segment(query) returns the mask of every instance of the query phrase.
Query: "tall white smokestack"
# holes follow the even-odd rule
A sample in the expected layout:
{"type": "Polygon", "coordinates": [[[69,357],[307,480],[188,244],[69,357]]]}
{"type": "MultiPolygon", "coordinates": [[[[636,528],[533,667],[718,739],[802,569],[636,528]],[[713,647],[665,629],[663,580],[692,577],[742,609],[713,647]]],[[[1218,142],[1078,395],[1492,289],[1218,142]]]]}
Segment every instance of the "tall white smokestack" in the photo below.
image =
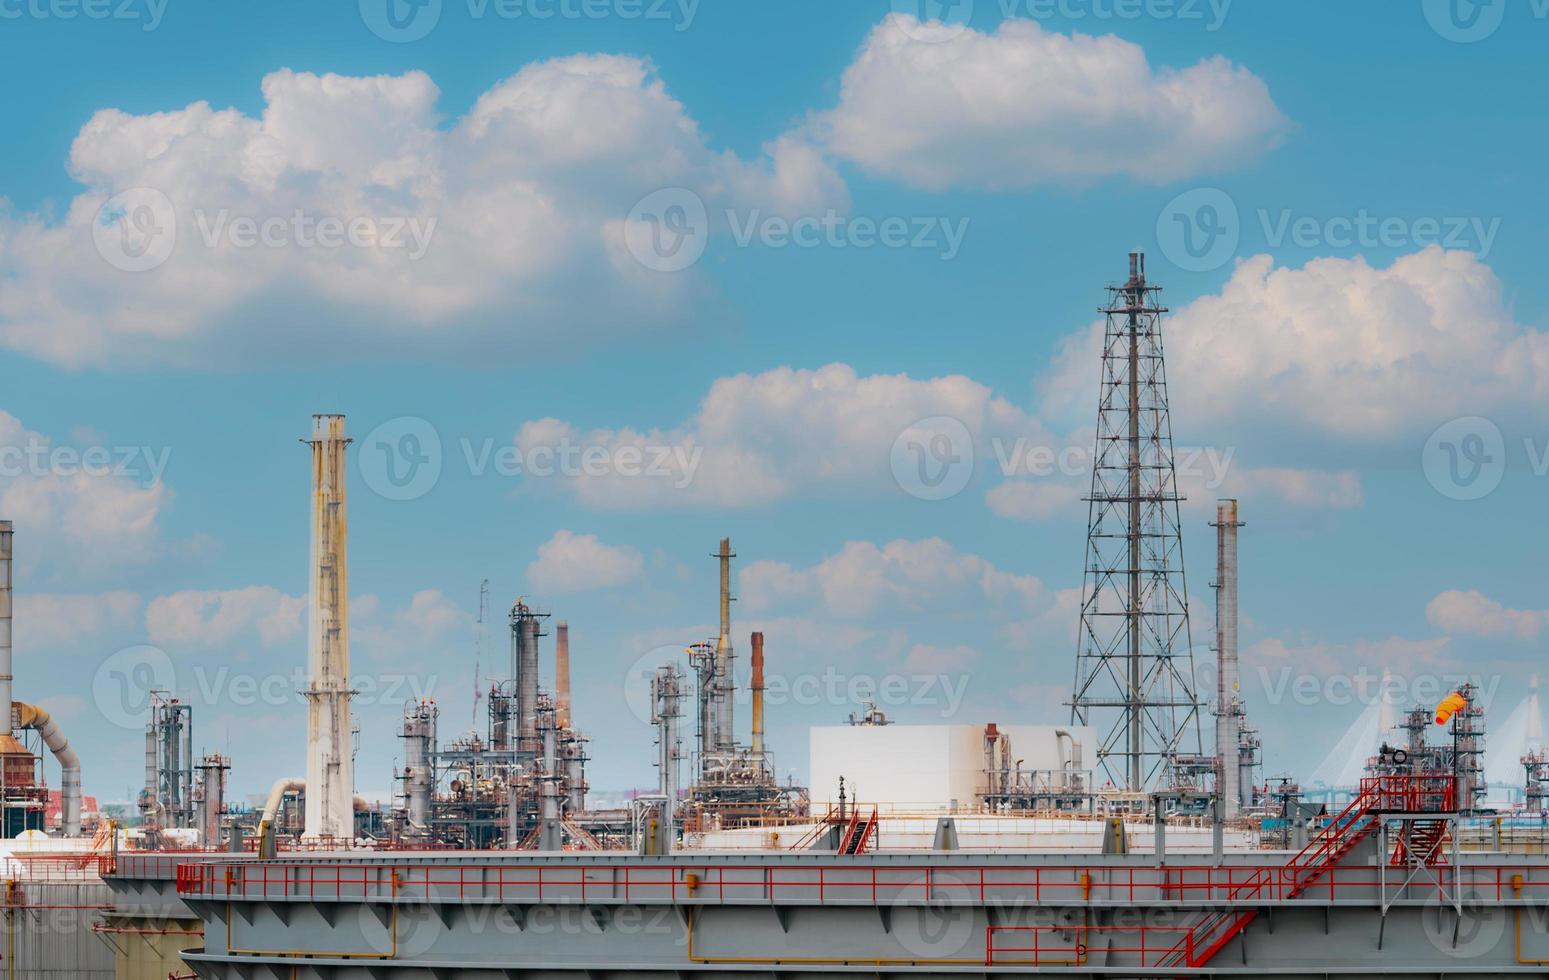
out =
{"type": "Polygon", "coordinates": [[[1217,534],[1216,615],[1217,689],[1216,751],[1220,767],[1220,779],[1217,790],[1222,798],[1225,815],[1229,818],[1238,815],[1241,799],[1241,775],[1239,767],[1239,741],[1243,710],[1239,692],[1237,564],[1238,512],[1238,502],[1234,499],[1218,500],[1216,522],[1217,534]]]}
{"type": "Polygon", "coordinates": [[[308,750],[304,836],[311,838],[353,838],[353,769],[350,703],[347,590],[346,448],[350,441],[345,435],[343,415],[315,415],[310,441],[312,464],[312,514],[309,619],[308,750]]]}

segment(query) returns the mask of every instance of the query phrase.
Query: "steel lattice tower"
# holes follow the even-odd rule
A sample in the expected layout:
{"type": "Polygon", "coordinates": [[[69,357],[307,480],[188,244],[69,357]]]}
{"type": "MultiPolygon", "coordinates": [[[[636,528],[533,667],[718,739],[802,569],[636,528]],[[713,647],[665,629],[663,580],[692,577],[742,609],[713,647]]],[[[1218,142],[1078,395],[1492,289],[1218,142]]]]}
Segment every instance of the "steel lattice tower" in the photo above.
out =
{"type": "Polygon", "coordinates": [[[1193,660],[1173,452],[1161,333],[1160,287],[1146,282],[1142,253],[1131,253],[1129,280],[1108,287],[1102,377],[1094,455],[1076,673],[1071,703],[1073,723],[1095,727],[1099,740],[1097,760],[1101,775],[1124,789],[1140,791],[1172,784],[1174,757],[1201,753],[1200,706],[1193,689],[1193,660]]]}

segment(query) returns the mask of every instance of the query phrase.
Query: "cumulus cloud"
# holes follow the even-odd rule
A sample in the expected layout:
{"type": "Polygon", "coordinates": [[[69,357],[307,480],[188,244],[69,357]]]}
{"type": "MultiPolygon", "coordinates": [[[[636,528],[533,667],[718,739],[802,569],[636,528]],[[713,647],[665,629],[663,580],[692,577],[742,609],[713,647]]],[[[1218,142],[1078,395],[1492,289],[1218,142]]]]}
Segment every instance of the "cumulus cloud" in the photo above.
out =
{"type": "Polygon", "coordinates": [[[0,516],[16,524],[18,566],[29,567],[35,562],[53,573],[95,571],[149,562],[160,554],[164,545],[158,520],[173,496],[157,473],[133,472],[124,466],[126,457],[103,446],[85,447],[103,455],[87,466],[81,448],[58,443],[43,433],[27,429],[18,418],[0,409],[0,516]]]}
{"type": "MultiPolygon", "coordinates": [[[[1277,426],[1300,426],[1317,433],[1359,439],[1417,432],[1446,419],[1541,399],[1549,385],[1549,343],[1543,334],[1517,324],[1508,308],[1500,279],[1473,254],[1431,246],[1376,269],[1362,257],[1313,259],[1300,268],[1278,267],[1267,254],[1242,260],[1219,293],[1198,298],[1171,316],[1166,327],[1169,382],[1175,414],[1195,425],[1238,421],[1277,426]]],[[[1100,322],[1067,340],[1044,385],[1047,412],[1085,412],[1090,408],[1092,367],[1100,353],[1103,327],[1100,322]]]]}
{"type": "Polygon", "coordinates": [[[70,151],[70,172],[85,187],[57,221],[40,215],[0,216],[0,343],[62,364],[95,365],[153,361],[239,363],[304,347],[307,356],[365,352],[445,355],[477,349],[484,358],[562,337],[570,345],[598,336],[645,335],[689,317],[708,289],[692,271],[670,276],[641,266],[625,248],[626,217],[642,196],[667,186],[690,189],[708,204],[789,213],[848,206],[843,184],[815,147],[793,134],[776,137],[752,160],[712,148],[648,61],[628,56],[578,55],[529,65],[482,94],[467,115],[444,125],[436,109],[440,91],[424,72],[363,78],[279,70],[263,78],[264,110],[256,117],[198,102],[179,110],[139,115],[104,108],[83,125],[70,151]],[[123,271],[147,241],[171,251],[154,269],[123,271]],[[324,243],[323,220],[366,228],[345,245],[324,243]],[[258,245],[247,221],[264,229],[258,245]]]}
{"type": "Polygon", "coordinates": [[[139,635],[138,615],[141,605],[140,595],[126,590],[113,590],[95,594],[46,593],[21,590],[14,594],[14,643],[18,655],[25,656],[34,650],[53,650],[116,633],[126,646],[139,635]]]}
{"type": "Polygon", "coordinates": [[[263,646],[270,646],[301,636],[307,601],[305,596],[292,596],[270,586],[249,586],[230,590],[188,590],[157,597],[147,606],[145,621],[147,634],[152,643],[171,646],[215,648],[225,645],[245,631],[254,629],[263,646]]]}
{"type": "Polygon", "coordinates": [[[921,610],[950,603],[955,598],[992,602],[1015,610],[1037,606],[1045,597],[1044,585],[1035,577],[1006,572],[980,556],[961,552],[939,537],[919,540],[896,539],[880,547],[870,542],[848,541],[839,552],[812,566],[801,569],[784,562],[764,561],[752,562],[738,575],[742,599],[755,609],[768,609],[793,600],[812,601],[828,614],[848,618],[863,618],[891,608],[921,610]]]}
{"type": "Polygon", "coordinates": [[[1256,159],[1280,141],[1289,126],[1261,78],[1217,55],[1185,68],[1152,68],[1142,47],[1112,35],[1058,34],[1029,19],[1008,19],[993,33],[954,29],[926,44],[914,40],[922,28],[912,16],[896,14],[873,30],[841,79],[839,104],[813,121],[831,151],[869,171],[934,191],[958,184],[998,189],[1122,176],[1153,183],[1230,168],[1256,159]]]}
{"type": "Polygon", "coordinates": [[[1448,590],[1439,594],[1426,605],[1426,617],[1431,624],[1449,635],[1465,635],[1485,637],[1512,637],[1525,640],[1536,639],[1549,621],[1549,611],[1512,609],[1476,590],[1448,590]]]}
{"type": "MultiPolygon", "coordinates": [[[[389,608],[374,594],[351,597],[351,626],[352,646],[361,652],[360,667],[369,666],[379,672],[383,666],[412,666],[437,665],[437,669],[454,669],[443,664],[442,655],[466,650],[472,641],[473,617],[438,589],[426,589],[415,592],[406,606],[389,608]]],[[[425,690],[435,687],[441,674],[432,672],[421,681],[425,690]]]]}
{"type": "Polygon", "coordinates": [[[643,570],[643,557],[635,548],[607,545],[594,534],[579,534],[561,529],[550,540],[539,546],[537,558],[526,567],[528,582],[537,590],[553,593],[590,591],[622,585],[636,580],[643,570]]]}
{"type": "Polygon", "coordinates": [[[860,375],[850,366],[836,363],[817,369],[778,368],[758,374],[741,374],[715,380],[692,418],[669,429],[605,428],[583,431],[554,418],[527,422],[515,439],[525,454],[541,447],[558,452],[567,447],[601,448],[609,460],[620,461],[629,453],[636,466],[613,465],[571,475],[568,484],[583,505],[609,509],[645,507],[756,506],[806,490],[863,482],[898,492],[890,468],[890,454],[899,435],[920,419],[943,416],[961,421],[976,444],[985,445],[990,437],[1048,439],[1034,420],[985,385],[958,374],[921,380],[904,375],[860,375]]]}

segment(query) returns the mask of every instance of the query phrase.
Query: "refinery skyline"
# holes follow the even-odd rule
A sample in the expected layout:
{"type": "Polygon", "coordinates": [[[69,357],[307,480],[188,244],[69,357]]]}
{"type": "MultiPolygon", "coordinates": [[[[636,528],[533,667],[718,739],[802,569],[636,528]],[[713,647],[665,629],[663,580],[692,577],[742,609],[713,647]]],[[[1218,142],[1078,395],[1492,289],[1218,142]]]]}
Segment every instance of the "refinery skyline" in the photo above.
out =
{"type": "Polygon", "coordinates": [[[17,148],[0,179],[0,518],[16,521],[16,688],[53,713],[88,759],[86,792],[115,801],[135,785],[147,693],[165,685],[194,707],[197,747],[232,756],[232,797],[260,794],[302,758],[306,644],[306,427],[314,411],[349,417],[352,665],[362,793],[388,797],[404,703],[434,696],[448,736],[474,726],[475,658],[487,678],[507,658],[505,614],[518,595],[572,627],[576,721],[594,741],[589,779],[600,792],[652,785],[639,668],[717,632],[715,542],[736,543],[734,640],[767,635],[769,744],[780,773],[807,774],[807,725],[840,723],[870,699],[899,722],[1064,722],[1072,683],[1104,287],[1139,248],[1162,287],[1196,660],[1209,667],[1215,499],[1242,501],[1242,695],[1266,745],[1265,773],[1313,774],[1392,673],[1408,706],[1475,678],[1492,718],[1506,718],[1526,698],[1549,616],[1537,588],[1536,502],[1546,484],[1544,308],[1531,216],[1546,192],[1519,176],[1543,137],[1506,119],[1535,93],[1509,58],[1549,30],[1537,17],[1470,44],[1449,37],[1417,10],[1386,16],[1341,9],[1331,25],[1237,4],[1210,20],[1010,17],[981,2],[968,23],[930,27],[879,3],[733,10],[701,4],[675,22],[561,18],[547,26],[479,21],[452,4],[425,38],[393,44],[348,9],[160,10],[154,26],[23,18],[8,26],[31,43],[0,67],[13,89],[66,48],[98,52],[75,84],[0,108],[17,148]],[[1044,151],[1047,124],[1086,110],[974,79],[976,61],[1019,72],[1067,44],[1088,53],[1159,113],[1175,85],[1206,108],[1167,119],[1189,139],[1142,136],[1144,171],[1116,150],[1124,113],[1095,119],[1077,172],[1044,151]],[[185,65],[122,85],[149,53],[224,33],[255,39],[218,65],[185,65]],[[589,143],[520,108],[537,96],[562,100],[573,117],[630,120],[589,143]],[[124,246],[138,216],[177,227],[166,255],[124,246]],[[920,79],[941,56],[977,95],[966,107],[920,79]],[[1348,62],[1356,84],[1305,69],[1310,44],[1348,62]],[[1446,80],[1465,71],[1499,94],[1483,111],[1446,80]],[[474,626],[483,580],[491,589],[482,642],[474,626]],[[740,58],[753,34],[781,56],[740,58]],[[1381,111],[1399,84],[1412,97],[1401,114],[1381,111]],[[394,283],[440,285],[411,302],[394,283]]]}

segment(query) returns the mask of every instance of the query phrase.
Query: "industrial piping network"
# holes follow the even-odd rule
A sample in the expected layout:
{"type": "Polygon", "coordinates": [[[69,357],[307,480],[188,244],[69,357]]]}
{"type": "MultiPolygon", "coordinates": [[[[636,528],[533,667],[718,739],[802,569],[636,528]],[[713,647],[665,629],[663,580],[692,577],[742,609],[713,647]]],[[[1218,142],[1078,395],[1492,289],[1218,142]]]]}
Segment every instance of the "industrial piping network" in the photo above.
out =
{"type": "Polygon", "coordinates": [[[61,768],[61,822],[63,834],[68,837],[79,836],[81,827],[81,773],[79,756],[48,712],[34,705],[13,701],[13,659],[12,636],[13,612],[13,522],[0,520],[0,705],[10,705],[4,734],[11,736],[18,728],[34,730],[53,754],[61,768]]]}

